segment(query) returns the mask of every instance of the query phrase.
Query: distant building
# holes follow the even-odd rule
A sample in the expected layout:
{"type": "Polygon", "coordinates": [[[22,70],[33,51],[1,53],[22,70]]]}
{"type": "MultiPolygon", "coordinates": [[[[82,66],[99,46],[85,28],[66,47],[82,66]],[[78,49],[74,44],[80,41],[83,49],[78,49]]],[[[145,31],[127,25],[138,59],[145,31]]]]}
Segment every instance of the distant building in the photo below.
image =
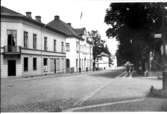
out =
{"type": "Polygon", "coordinates": [[[110,67],[109,58],[110,57],[107,53],[101,52],[97,57],[95,64],[96,68],[99,69],[103,69],[104,70],[109,68],[110,67]]]}
{"type": "Polygon", "coordinates": [[[117,66],[117,60],[116,55],[111,55],[112,64],[110,64],[111,69],[112,68],[116,68],[117,66]]]}
{"type": "Polygon", "coordinates": [[[79,54],[79,59],[78,64],[80,65],[77,67],[81,69],[81,71],[86,71],[93,70],[93,45],[92,40],[87,30],[85,29],[87,28],[81,28],[79,29],[75,29],[75,30],[79,37],[80,35],[81,39],[81,40],[78,41],[80,42],[77,42],[79,49],[80,50],[78,54],[79,54]]]}
{"type": "MultiPolygon", "coordinates": [[[[67,34],[54,28],[48,24],[49,25],[46,25],[41,22],[41,18],[40,16],[36,16],[36,20],[31,17],[31,12],[26,12],[26,16],[2,6],[1,9],[1,42],[0,49],[1,49],[0,53],[1,65],[0,63],[1,71],[1,77],[5,78],[11,76],[15,76],[19,77],[24,76],[37,75],[46,74],[61,73],[65,72],[66,67],[65,63],[66,59],[65,47],[67,34]]],[[[59,17],[55,17],[56,20],[59,17]]]]}

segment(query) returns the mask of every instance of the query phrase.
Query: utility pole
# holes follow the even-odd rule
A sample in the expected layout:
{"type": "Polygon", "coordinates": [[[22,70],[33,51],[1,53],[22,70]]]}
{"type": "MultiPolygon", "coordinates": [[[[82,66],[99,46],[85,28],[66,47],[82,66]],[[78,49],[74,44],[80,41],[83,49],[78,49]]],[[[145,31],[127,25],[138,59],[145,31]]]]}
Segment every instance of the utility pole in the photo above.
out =
{"type": "Polygon", "coordinates": [[[162,62],[164,63],[163,76],[163,88],[166,92],[167,90],[167,31],[166,27],[167,23],[167,18],[165,14],[165,10],[164,13],[163,19],[162,22],[163,20],[162,29],[162,37],[163,45],[161,46],[163,50],[164,53],[162,53],[162,62]]]}
{"type": "Polygon", "coordinates": [[[160,28],[161,33],[160,34],[156,34],[155,33],[154,38],[161,38],[163,43],[162,42],[161,49],[161,58],[163,66],[162,77],[163,75],[162,89],[160,90],[153,89],[155,88],[152,86],[151,91],[153,94],[161,96],[167,97],[167,27],[166,29],[167,23],[167,18],[164,10],[163,12],[162,23],[161,30],[160,28]]]}

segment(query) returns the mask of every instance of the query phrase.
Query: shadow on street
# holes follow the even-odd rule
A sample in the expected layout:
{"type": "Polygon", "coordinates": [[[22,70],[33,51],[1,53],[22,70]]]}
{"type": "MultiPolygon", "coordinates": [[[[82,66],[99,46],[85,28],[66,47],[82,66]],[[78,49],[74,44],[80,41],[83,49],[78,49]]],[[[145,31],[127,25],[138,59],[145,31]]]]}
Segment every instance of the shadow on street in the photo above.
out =
{"type": "Polygon", "coordinates": [[[110,78],[114,78],[121,74],[123,71],[114,71],[110,70],[112,71],[106,71],[98,73],[90,74],[90,76],[103,77],[110,78]]]}

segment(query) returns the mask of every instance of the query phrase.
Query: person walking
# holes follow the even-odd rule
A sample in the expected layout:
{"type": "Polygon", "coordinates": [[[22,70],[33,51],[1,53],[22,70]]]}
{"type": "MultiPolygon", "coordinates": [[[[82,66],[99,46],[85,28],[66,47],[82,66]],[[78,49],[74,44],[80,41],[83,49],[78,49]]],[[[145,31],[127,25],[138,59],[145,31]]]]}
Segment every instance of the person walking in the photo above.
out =
{"type": "Polygon", "coordinates": [[[133,74],[133,65],[131,63],[129,70],[129,78],[132,78],[133,74]]]}
{"type": "Polygon", "coordinates": [[[125,64],[126,70],[126,77],[128,77],[130,72],[129,73],[130,69],[130,62],[128,60],[125,64]]]}

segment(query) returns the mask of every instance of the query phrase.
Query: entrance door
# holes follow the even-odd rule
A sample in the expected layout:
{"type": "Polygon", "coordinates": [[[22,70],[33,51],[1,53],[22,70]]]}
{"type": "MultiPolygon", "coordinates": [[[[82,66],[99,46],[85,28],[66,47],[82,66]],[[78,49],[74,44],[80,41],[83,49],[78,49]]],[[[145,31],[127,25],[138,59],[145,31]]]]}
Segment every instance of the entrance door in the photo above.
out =
{"type": "Polygon", "coordinates": [[[66,68],[70,68],[70,60],[68,59],[66,59],[66,68]]]}
{"type": "Polygon", "coordinates": [[[16,60],[8,60],[8,76],[16,76],[16,60]]]}
{"type": "Polygon", "coordinates": [[[66,59],[66,72],[70,72],[70,60],[68,59],[66,59]]]}
{"type": "Polygon", "coordinates": [[[56,59],[54,59],[54,71],[56,74],[56,59]]]}

